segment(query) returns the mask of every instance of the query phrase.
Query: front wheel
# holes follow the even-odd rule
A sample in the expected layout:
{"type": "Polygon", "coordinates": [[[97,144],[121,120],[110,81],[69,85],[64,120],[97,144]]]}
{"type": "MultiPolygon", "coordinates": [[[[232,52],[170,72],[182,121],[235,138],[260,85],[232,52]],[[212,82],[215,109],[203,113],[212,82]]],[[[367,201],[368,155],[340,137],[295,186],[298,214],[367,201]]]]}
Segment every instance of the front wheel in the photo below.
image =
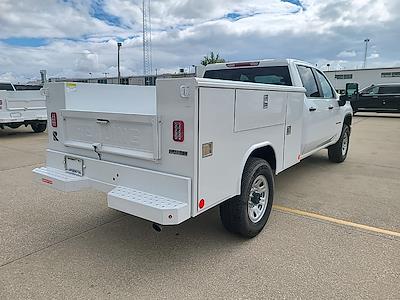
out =
{"type": "Polygon", "coordinates": [[[226,201],[220,205],[220,214],[223,225],[229,231],[248,238],[254,237],[260,233],[264,227],[269,217],[272,207],[274,192],[274,177],[272,169],[265,160],[258,158],[251,157],[246,164],[242,177],[241,194],[231,199],[226,201]]]}
{"type": "Polygon", "coordinates": [[[350,136],[350,127],[346,124],[344,124],[341,135],[338,141],[333,145],[329,147],[328,148],[328,154],[329,160],[336,163],[340,163],[344,161],[347,157],[348,152],[349,148],[350,136]]]}

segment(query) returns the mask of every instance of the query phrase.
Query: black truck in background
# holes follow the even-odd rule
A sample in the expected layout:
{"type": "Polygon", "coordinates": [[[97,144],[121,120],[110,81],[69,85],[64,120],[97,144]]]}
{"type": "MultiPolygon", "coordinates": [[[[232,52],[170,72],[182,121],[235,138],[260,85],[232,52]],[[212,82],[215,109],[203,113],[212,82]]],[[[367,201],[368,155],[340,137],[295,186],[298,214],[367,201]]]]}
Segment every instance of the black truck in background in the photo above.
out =
{"type": "Polygon", "coordinates": [[[357,97],[353,97],[351,101],[351,105],[353,109],[354,114],[358,112],[370,112],[391,113],[400,112],[400,83],[394,83],[390,84],[381,84],[373,85],[364,89],[357,93],[357,97]]]}

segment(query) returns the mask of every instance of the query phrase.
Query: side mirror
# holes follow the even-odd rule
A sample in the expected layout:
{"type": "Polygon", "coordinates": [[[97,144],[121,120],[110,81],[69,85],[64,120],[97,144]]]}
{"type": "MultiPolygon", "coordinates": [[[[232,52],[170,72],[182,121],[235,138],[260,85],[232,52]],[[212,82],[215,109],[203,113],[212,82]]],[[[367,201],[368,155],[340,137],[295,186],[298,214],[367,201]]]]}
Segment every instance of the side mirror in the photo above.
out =
{"type": "Polygon", "coordinates": [[[359,93],[359,88],[357,87],[359,87],[357,83],[347,83],[346,86],[346,94],[348,97],[352,97],[354,95],[359,93]]]}
{"type": "Polygon", "coordinates": [[[359,99],[359,85],[356,83],[347,83],[346,86],[346,94],[348,98],[348,101],[358,101],[359,99]]]}
{"type": "Polygon", "coordinates": [[[359,98],[359,87],[357,83],[348,83],[347,82],[346,87],[345,95],[341,95],[338,102],[339,102],[339,106],[343,106],[345,105],[347,101],[357,101],[359,98]]]}

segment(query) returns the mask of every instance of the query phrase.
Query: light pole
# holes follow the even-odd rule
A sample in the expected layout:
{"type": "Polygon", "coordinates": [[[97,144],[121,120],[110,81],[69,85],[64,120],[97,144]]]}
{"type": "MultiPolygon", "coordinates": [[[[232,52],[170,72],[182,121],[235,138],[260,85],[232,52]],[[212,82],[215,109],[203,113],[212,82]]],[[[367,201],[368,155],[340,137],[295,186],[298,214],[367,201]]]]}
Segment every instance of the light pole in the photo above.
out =
{"type": "Polygon", "coordinates": [[[370,41],[370,39],[368,38],[364,40],[365,44],[365,50],[364,59],[364,63],[363,68],[365,69],[367,65],[367,56],[368,48],[368,44],[370,41]]]}
{"type": "Polygon", "coordinates": [[[122,83],[121,82],[120,79],[121,75],[120,70],[120,49],[122,45],[122,43],[121,42],[117,42],[118,59],[118,84],[122,83]]]}
{"type": "Polygon", "coordinates": [[[327,67],[329,72],[330,70],[330,66],[331,66],[328,62],[327,67]]]}

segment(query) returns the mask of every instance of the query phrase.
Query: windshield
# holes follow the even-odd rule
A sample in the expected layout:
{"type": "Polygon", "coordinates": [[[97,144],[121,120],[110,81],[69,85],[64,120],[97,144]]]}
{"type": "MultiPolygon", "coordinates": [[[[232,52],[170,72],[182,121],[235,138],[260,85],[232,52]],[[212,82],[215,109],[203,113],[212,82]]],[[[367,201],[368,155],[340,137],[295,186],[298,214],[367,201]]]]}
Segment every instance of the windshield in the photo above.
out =
{"type": "Polygon", "coordinates": [[[248,82],[267,84],[283,85],[290,86],[292,85],[290,74],[287,66],[275,66],[271,67],[261,67],[243,68],[231,69],[209,70],[205,72],[204,77],[205,78],[248,82]]]}

